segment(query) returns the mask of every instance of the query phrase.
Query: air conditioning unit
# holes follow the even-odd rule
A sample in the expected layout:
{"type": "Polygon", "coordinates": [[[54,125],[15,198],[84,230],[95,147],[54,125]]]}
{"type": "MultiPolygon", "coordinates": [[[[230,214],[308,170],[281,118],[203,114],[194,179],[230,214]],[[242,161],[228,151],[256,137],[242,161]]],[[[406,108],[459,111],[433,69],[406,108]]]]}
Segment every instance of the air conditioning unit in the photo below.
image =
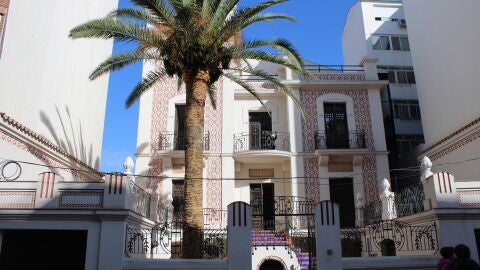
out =
{"type": "Polygon", "coordinates": [[[406,20],[405,19],[401,19],[398,21],[399,23],[400,28],[406,28],[407,27],[406,22],[406,20]]]}

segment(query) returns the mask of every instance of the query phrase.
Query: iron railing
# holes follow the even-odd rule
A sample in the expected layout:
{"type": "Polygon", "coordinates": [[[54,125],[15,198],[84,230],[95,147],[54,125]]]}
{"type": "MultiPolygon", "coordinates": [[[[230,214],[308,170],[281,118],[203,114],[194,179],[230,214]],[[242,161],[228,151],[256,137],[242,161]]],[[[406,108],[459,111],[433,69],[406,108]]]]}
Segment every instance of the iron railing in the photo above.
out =
{"type": "MultiPolygon", "coordinates": [[[[152,256],[159,254],[171,254],[171,258],[182,258],[182,248],[183,236],[186,231],[186,227],[182,221],[174,221],[173,222],[164,224],[151,228],[146,228],[127,225],[125,243],[125,256],[129,258],[141,255],[142,257],[152,256]]],[[[205,229],[203,232],[203,259],[219,259],[226,258],[227,254],[227,229],[217,230],[205,229]]]]}
{"type": "MultiPolygon", "coordinates": [[[[366,79],[365,72],[362,66],[346,65],[306,65],[305,68],[312,74],[315,79],[325,81],[361,81],[366,79]]],[[[311,80],[313,76],[308,76],[301,74],[299,79],[306,80],[311,80]]]]}
{"type": "Polygon", "coordinates": [[[418,185],[413,185],[406,188],[400,191],[395,193],[395,205],[396,209],[397,217],[401,217],[419,213],[424,211],[424,200],[425,196],[423,188],[423,183],[418,185]]]}
{"type": "Polygon", "coordinates": [[[385,198],[386,202],[382,202],[379,198],[367,204],[364,209],[364,222],[366,225],[381,222],[386,217],[393,217],[398,218],[411,215],[425,211],[424,210],[424,199],[425,197],[422,184],[407,187],[391,196],[385,198]],[[384,209],[384,207],[388,207],[390,204],[392,209],[384,209]]]}
{"type": "Polygon", "coordinates": [[[315,134],[315,149],[362,149],[366,148],[365,132],[361,131],[335,132],[317,131],[315,134]]]}
{"type": "MultiPolygon", "coordinates": [[[[224,229],[227,227],[228,217],[228,210],[211,208],[204,208],[203,211],[204,228],[207,229],[224,229]]],[[[183,220],[183,212],[175,212],[173,218],[177,224],[183,220]]]]}
{"type": "Polygon", "coordinates": [[[260,131],[262,132],[246,133],[234,134],[234,152],[253,150],[271,150],[290,151],[290,138],[289,133],[279,132],[273,131],[260,131]]]}
{"type": "Polygon", "coordinates": [[[342,255],[345,257],[374,256],[395,256],[400,252],[410,252],[414,251],[418,254],[434,254],[439,250],[436,223],[420,225],[413,225],[395,220],[388,220],[363,227],[351,228],[341,228],[342,255]]]}
{"type": "Polygon", "coordinates": [[[150,194],[146,191],[140,187],[136,185],[133,181],[130,181],[131,188],[130,199],[130,210],[145,217],[149,217],[150,215],[150,194]]]}
{"type": "Polygon", "coordinates": [[[312,73],[319,72],[343,72],[341,73],[350,72],[363,72],[364,70],[363,66],[355,65],[305,65],[305,69],[310,72],[312,73]]]}
{"type": "MultiPolygon", "coordinates": [[[[186,140],[185,133],[181,132],[162,132],[160,133],[159,142],[159,150],[185,150],[186,142],[186,140]]],[[[210,134],[209,132],[205,132],[204,137],[204,150],[209,150],[210,148],[210,134]]]]}

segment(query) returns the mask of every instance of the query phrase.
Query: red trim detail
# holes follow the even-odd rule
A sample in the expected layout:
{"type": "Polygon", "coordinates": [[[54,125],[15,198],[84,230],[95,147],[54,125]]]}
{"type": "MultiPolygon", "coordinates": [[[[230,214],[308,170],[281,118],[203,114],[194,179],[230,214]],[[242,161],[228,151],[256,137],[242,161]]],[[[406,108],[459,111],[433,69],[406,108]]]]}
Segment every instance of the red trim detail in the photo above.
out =
{"type": "Polygon", "coordinates": [[[40,193],[40,198],[44,197],[43,196],[44,185],[45,179],[45,173],[43,173],[42,176],[42,181],[40,193]]]}
{"type": "Polygon", "coordinates": [[[52,181],[51,185],[50,194],[50,198],[53,198],[54,189],[55,181],[55,174],[51,173],[49,173],[49,180],[51,175],[51,181],[52,181]]]}

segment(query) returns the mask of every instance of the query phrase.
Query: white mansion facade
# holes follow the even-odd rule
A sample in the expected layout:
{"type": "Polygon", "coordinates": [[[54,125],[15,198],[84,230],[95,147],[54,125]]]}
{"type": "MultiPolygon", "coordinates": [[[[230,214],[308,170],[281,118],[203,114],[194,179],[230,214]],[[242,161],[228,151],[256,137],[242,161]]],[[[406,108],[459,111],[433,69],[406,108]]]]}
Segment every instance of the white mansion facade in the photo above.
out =
{"type": "MultiPolygon", "coordinates": [[[[204,188],[204,208],[215,209],[225,209],[230,202],[241,201],[249,203],[260,200],[264,205],[273,203],[271,197],[284,196],[300,197],[317,202],[331,199],[341,203],[345,221],[354,226],[354,196],[364,197],[366,202],[378,197],[380,180],[388,176],[388,166],[379,90],[388,83],[378,80],[374,59],[364,59],[364,66],[346,67],[328,67],[312,64],[306,66],[318,79],[310,80],[283,68],[271,64],[255,63],[257,67],[277,76],[285,83],[291,86],[306,112],[306,117],[302,117],[300,111],[286,95],[271,85],[248,75],[243,76],[255,88],[265,104],[265,108],[246,91],[226,78],[217,83],[217,110],[207,103],[205,117],[204,188]]],[[[176,201],[180,199],[184,166],[183,118],[185,101],[184,88],[178,91],[174,79],[154,86],[150,92],[142,96],[139,117],[136,169],[136,175],[161,176],[161,183],[157,188],[164,206],[174,199],[174,207],[181,207],[176,201]]],[[[147,186],[155,178],[147,178],[147,186]]]]}

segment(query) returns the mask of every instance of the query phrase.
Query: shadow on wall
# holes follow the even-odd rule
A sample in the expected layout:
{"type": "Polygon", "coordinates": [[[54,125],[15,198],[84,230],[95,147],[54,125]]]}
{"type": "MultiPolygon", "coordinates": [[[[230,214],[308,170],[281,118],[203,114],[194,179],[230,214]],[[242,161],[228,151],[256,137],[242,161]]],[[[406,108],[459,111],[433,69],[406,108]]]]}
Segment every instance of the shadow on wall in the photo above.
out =
{"type": "Polygon", "coordinates": [[[53,125],[52,121],[48,115],[43,111],[40,112],[40,119],[47,128],[50,134],[57,146],[65,150],[69,154],[74,156],[83,161],[93,168],[98,169],[99,167],[99,156],[93,157],[93,146],[91,143],[89,147],[85,144],[84,139],[81,120],[78,120],[78,125],[74,126],[69,110],[68,106],[65,106],[65,113],[61,112],[57,105],[55,107],[59,123],[60,123],[61,130],[59,130],[58,125],[53,125]]]}

